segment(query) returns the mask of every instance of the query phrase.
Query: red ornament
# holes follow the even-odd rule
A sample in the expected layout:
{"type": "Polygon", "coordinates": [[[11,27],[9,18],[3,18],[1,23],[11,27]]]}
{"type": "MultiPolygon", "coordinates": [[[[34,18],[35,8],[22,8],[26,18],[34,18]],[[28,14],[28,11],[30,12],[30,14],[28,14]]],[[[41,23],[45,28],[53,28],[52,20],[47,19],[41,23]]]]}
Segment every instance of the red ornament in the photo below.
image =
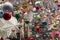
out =
{"type": "Polygon", "coordinates": [[[5,0],[1,0],[3,1],[5,0]]]}
{"type": "Polygon", "coordinates": [[[42,7],[39,6],[35,6],[36,10],[38,10],[42,7]]]}
{"type": "Polygon", "coordinates": [[[28,40],[34,40],[34,38],[32,37],[28,37],[28,40]]]}
{"type": "Polygon", "coordinates": [[[7,20],[11,19],[11,13],[7,12],[4,12],[3,17],[6,21],[7,20]]]}
{"type": "Polygon", "coordinates": [[[26,10],[24,9],[22,9],[22,13],[26,13],[26,10]]]}
{"type": "Polygon", "coordinates": [[[40,27],[41,26],[36,26],[35,28],[37,32],[39,31],[40,27]]]}

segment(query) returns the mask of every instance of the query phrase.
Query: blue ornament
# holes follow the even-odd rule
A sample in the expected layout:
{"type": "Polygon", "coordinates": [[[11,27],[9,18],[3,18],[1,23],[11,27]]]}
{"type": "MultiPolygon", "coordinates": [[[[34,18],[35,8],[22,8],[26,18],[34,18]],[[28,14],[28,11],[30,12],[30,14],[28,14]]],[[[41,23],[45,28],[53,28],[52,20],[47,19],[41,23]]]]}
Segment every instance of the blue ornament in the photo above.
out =
{"type": "Polygon", "coordinates": [[[46,30],[46,32],[50,32],[52,30],[46,30]]]}
{"type": "Polygon", "coordinates": [[[15,4],[13,4],[13,7],[17,7],[17,5],[15,4]]]}
{"type": "Polygon", "coordinates": [[[3,16],[3,10],[0,10],[0,18],[4,17],[3,16]]]}
{"type": "Polygon", "coordinates": [[[47,21],[43,20],[41,23],[42,26],[46,26],[47,25],[47,21]]]}
{"type": "Polygon", "coordinates": [[[55,12],[55,8],[50,8],[50,10],[53,14],[55,12]]]}
{"type": "Polygon", "coordinates": [[[44,39],[48,38],[48,35],[46,34],[42,34],[42,38],[44,39]]]}

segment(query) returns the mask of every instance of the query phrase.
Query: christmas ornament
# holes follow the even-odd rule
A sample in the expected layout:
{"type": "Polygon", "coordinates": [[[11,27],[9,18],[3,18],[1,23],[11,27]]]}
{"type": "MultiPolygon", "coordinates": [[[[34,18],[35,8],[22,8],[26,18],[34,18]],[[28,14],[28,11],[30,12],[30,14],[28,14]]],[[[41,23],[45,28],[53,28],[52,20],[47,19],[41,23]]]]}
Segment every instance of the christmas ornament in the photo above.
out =
{"type": "Polygon", "coordinates": [[[43,20],[41,23],[42,26],[46,26],[47,25],[47,21],[43,20]]]}
{"type": "Polygon", "coordinates": [[[17,7],[17,5],[15,4],[13,4],[13,7],[17,7]]]}
{"type": "Polygon", "coordinates": [[[26,10],[24,9],[22,9],[22,13],[26,13],[26,10]]]}
{"type": "Polygon", "coordinates": [[[36,0],[35,5],[42,6],[43,4],[43,2],[41,1],[37,1],[36,0]]]}
{"type": "Polygon", "coordinates": [[[37,32],[39,31],[40,27],[41,26],[36,26],[35,28],[37,32]]]}
{"type": "Polygon", "coordinates": [[[15,14],[16,19],[18,20],[20,18],[20,14],[21,13],[17,12],[15,14]]]}
{"type": "Polygon", "coordinates": [[[40,15],[34,15],[33,17],[36,19],[40,20],[40,15]]]}
{"type": "Polygon", "coordinates": [[[27,3],[23,3],[22,6],[23,9],[27,8],[28,4],[27,6],[27,3]]]}
{"type": "Polygon", "coordinates": [[[34,38],[32,37],[28,37],[28,40],[34,40],[34,38]]]}
{"type": "Polygon", "coordinates": [[[3,17],[5,20],[10,20],[11,18],[11,13],[7,12],[4,12],[3,17]]]}
{"type": "Polygon", "coordinates": [[[55,12],[55,8],[50,8],[50,10],[53,14],[55,12]]]}
{"type": "Polygon", "coordinates": [[[15,6],[13,10],[15,11],[19,10],[19,9],[18,5],[16,8],[15,6]]]}
{"type": "Polygon", "coordinates": [[[54,40],[58,40],[59,39],[55,36],[54,35],[54,40]]]}
{"type": "Polygon", "coordinates": [[[38,11],[40,8],[40,6],[35,6],[36,10],[38,11]]]}
{"type": "Polygon", "coordinates": [[[60,7],[60,2],[58,2],[57,6],[60,7]]]}
{"type": "Polygon", "coordinates": [[[53,27],[56,28],[57,26],[56,22],[55,24],[54,22],[53,27]]]}
{"type": "Polygon", "coordinates": [[[3,1],[5,0],[1,0],[3,1]]]}
{"type": "Polygon", "coordinates": [[[3,16],[3,10],[0,10],[0,18],[4,17],[3,16]]]}
{"type": "Polygon", "coordinates": [[[27,20],[24,21],[26,22],[24,23],[29,24],[29,21],[27,20]]]}
{"type": "Polygon", "coordinates": [[[49,38],[48,37],[48,35],[46,34],[42,34],[43,39],[49,38]]]}

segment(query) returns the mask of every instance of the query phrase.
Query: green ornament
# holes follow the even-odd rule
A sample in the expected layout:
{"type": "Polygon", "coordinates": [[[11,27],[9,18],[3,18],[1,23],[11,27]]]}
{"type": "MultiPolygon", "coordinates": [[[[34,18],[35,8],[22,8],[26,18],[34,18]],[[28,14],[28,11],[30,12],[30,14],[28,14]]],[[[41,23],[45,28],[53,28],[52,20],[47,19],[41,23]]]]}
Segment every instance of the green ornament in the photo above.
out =
{"type": "Polygon", "coordinates": [[[19,12],[16,12],[15,16],[17,20],[21,17],[20,16],[19,12]]]}
{"type": "Polygon", "coordinates": [[[53,26],[55,29],[57,26],[57,24],[55,22],[53,26]]]}
{"type": "Polygon", "coordinates": [[[39,20],[40,18],[40,16],[39,15],[35,15],[34,18],[35,19],[39,20]]]}
{"type": "Polygon", "coordinates": [[[40,19],[40,17],[41,16],[37,15],[37,19],[40,19]]]}
{"type": "Polygon", "coordinates": [[[26,22],[24,23],[29,24],[29,21],[27,20],[24,21],[26,22]]]}
{"type": "Polygon", "coordinates": [[[57,37],[55,35],[54,40],[57,40],[57,37]]]}

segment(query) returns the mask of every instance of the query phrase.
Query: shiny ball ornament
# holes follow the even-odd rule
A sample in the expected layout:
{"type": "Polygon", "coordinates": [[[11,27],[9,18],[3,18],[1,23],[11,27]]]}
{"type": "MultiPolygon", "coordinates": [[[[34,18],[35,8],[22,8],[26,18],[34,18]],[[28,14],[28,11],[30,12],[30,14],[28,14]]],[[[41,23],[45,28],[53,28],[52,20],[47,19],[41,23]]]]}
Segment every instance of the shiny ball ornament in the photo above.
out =
{"type": "Polygon", "coordinates": [[[41,23],[42,26],[46,26],[47,25],[47,21],[43,20],[41,23]]]}
{"type": "Polygon", "coordinates": [[[11,18],[11,13],[7,12],[4,12],[3,17],[5,20],[10,20],[11,18]]]}
{"type": "Polygon", "coordinates": [[[54,40],[57,40],[57,37],[55,35],[54,40]]]}
{"type": "Polygon", "coordinates": [[[16,11],[18,10],[18,8],[16,4],[13,4],[13,8],[14,6],[13,10],[16,11]]]}
{"type": "Polygon", "coordinates": [[[40,15],[35,16],[37,15],[32,16],[35,18],[33,19],[38,19],[39,20],[40,19],[40,15]]]}
{"type": "Polygon", "coordinates": [[[0,18],[4,17],[3,16],[3,10],[0,10],[0,18]]]}
{"type": "Polygon", "coordinates": [[[48,38],[48,35],[46,34],[42,34],[42,38],[44,39],[48,38]]]}
{"type": "Polygon", "coordinates": [[[42,6],[43,4],[43,2],[41,1],[37,1],[36,0],[35,5],[42,6]]]}
{"type": "Polygon", "coordinates": [[[8,11],[13,13],[13,5],[9,2],[5,2],[3,5],[2,9],[4,10],[2,11],[8,11]]]}
{"type": "Polygon", "coordinates": [[[17,7],[17,5],[15,4],[13,4],[13,7],[17,7]]]}
{"type": "Polygon", "coordinates": [[[24,9],[22,9],[22,13],[24,13],[25,15],[26,11],[25,9],[24,9]]]}
{"type": "Polygon", "coordinates": [[[22,6],[23,9],[26,9],[28,7],[27,3],[23,3],[22,6]]]}
{"type": "Polygon", "coordinates": [[[21,17],[20,16],[19,12],[17,12],[15,13],[15,17],[17,20],[21,17]]]}
{"type": "Polygon", "coordinates": [[[41,8],[39,6],[35,6],[37,12],[39,9],[41,8]]]}
{"type": "Polygon", "coordinates": [[[41,26],[36,26],[35,28],[37,32],[39,31],[40,27],[41,26]]]}
{"type": "Polygon", "coordinates": [[[55,36],[59,36],[60,32],[57,30],[54,31],[55,36]]]}
{"type": "Polygon", "coordinates": [[[60,3],[58,2],[57,6],[60,7],[60,3]]]}
{"type": "Polygon", "coordinates": [[[15,4],[13,4],[13,8],[14,6],[13,10],[15,11],[19,10],[19,7],[15,4]]]}
{"type": "Polygon", "coordinates": [[[55,8],[50,8],[50,10],[53,14],[55,12],[55,8]]]}
{"type": "Polygon", "coordinates": [[[34,40],[34,38],[32,37],[28,37],[28,39],[26,40],[34,40]]]}
{"type": "Polygon", "coordinates": [[[1,0],[3,1],[5,0],[1,0]]]}
{"type": "Polygon", "coordinates": [[[27,20],[23,21],[27,24],[29,24],[29,21],[27,20]]]}
{"type": "Polygon", "coordinates": [[[57,26],[56,22],[55,24],[54,22],[53,27],[56,28],[57,26]]]}

